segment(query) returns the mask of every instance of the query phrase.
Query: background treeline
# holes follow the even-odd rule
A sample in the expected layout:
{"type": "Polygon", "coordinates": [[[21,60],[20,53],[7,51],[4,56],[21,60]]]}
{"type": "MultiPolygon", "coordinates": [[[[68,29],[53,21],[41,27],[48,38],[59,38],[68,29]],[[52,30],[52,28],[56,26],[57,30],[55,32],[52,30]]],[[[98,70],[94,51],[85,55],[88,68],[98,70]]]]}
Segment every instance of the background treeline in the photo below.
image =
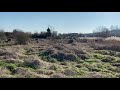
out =
{"type": "Polygon", "coordinates": [[[0,42],[3,43],[12,42],[12,41],[16,43],[14,44],[27,44],[30,40],[31,39],[37,39],[35,38],[39,39],[37,38],[42,39],[46,39],[52,37],[57,37],[57,31],[52,31],[49,27],[46,32],[42,32],[38,33],[37,31],[37,33],[33,33],[33,34],[30,32],[25,32],[21,30],[17,29],[15,29],[11,32],[4,32],[4,30],[0,30],[0,42]]]}
{"type": "Polygon", "coordinates": [[[104,38],[112,36],[115,36],[120,37],[120,28],[117,26],[112,26],[109,28],[108,28],[104,26],[100,26],[96,28],[93,32],[93,33],[84,34],[80,33],[70,33],[64,34],[66,33],[61,34],[60,32],[58,35],[57,31],[54,31],[50,28],[49,28],[44,32],[37,33],[39,32],[33,33],[33,34],[29,32],[25,32],[21,30],[17,29],[15,29],[11,32],[4,32],[4,30],[0,30],[0,41],[1,43],[5,43],[11,41],[11,42],[13,41],[17,44],[24,44],[28,43],[31,38],[34,39],[46,39],[50,38],[61,39],[77,39],[79,37],[100,37],[104,38]]]}

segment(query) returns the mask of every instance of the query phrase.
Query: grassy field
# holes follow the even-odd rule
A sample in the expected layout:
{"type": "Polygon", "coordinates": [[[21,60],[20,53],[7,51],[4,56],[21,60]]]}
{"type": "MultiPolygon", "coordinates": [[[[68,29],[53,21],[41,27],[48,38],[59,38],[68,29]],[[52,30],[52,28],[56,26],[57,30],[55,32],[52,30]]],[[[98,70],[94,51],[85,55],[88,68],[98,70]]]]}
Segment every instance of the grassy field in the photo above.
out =
{"type": "Polygon", "coordinates": [[[17,45],[10,43],[4,43],[0,44],[0,77],[3,78],[119,78],[120,76],[120,40],[119,38],[111,37],[112,38],[100,39],[99,39],[95,41],[96,38],[84,38],[77,40],[76,39],[73,43],[69,43],[69,40],[65,39],[41,39],[36,42],[36,40],[33,40],[26,45],[17,45]]]}

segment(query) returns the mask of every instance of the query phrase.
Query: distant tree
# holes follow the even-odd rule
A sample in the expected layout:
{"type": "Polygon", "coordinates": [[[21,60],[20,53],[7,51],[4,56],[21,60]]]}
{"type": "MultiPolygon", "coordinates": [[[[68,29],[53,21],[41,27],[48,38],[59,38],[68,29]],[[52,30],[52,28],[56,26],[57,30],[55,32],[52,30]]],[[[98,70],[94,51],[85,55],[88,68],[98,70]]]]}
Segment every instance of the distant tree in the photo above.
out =
{"type": "Polygon", "coordinates": [[[47,38],[47,33],[45,32],[41,32],[41,35],[40,33],[39,38],[43,38],[43,39],[47,38]]]}
{"type": "Polygon", "coordinates": [[[32,36],[32,38],[38,38],[39,37],[39,33],[37,32],[35,32],[32,36]]]}
{"type": "Polygon", "coordinates": [[[108,28],[102,26],[98,26],[100,27],[96,28],[95,32],[94,30],[95,36],[100,37],[101,37],[105,38],[110,36],[110,32],[108,28]]]}
{"type": "Polygon", "coordinates": [[[110,30],[119,30],[120,29],[117,24],[116,26],[115,26],[111,25],[110,30]]]}
{"type": "Polygon", "coordinates": [[[47,34],[46,32],[48,38],[49,37],[51,36],[51,31],[49,27],[47,30],[47,34]]]}
{"type": "Polygon", "coordinates": [[[16,33],[20,30],[15,29],[14,28],[13,33],[16,33]]]}
{"type": "Polygon", "coordinates": [[[83,34],[81,33],[79,33],[79,37],[83,37],[83,34]]]}
{"type": "Polygon", "coordinates": [[[13,32],[5,32],[5,34],[8,40],[9,39],[13,39],[14,37],[13,32]]]}
{"type": "Polygon", "coordinates": [[[53,31],[52,34],[53,37],[56,37],[57,35],[57,31],[53,31]]]}

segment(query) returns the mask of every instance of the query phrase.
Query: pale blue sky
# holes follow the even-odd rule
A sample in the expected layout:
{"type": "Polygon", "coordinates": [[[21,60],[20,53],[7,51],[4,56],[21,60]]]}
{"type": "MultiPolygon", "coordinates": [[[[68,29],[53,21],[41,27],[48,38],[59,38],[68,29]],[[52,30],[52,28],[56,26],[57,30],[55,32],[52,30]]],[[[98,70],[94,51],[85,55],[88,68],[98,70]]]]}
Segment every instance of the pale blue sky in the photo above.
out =
{"type": "Polygon", "coordinates": [[[111,27],[109,26],[114,25],[120,25],[120,12],[0,12],[0,29],[4,29],[6,31],[12,31],[14,29],[21,29],[25,31],[35,32],[46,31],[46,30],[49,24],[55,27],[55,30],[59,32],[60,33],[91,33],[96,27],[104,25],[103,26],[111,27]]]}

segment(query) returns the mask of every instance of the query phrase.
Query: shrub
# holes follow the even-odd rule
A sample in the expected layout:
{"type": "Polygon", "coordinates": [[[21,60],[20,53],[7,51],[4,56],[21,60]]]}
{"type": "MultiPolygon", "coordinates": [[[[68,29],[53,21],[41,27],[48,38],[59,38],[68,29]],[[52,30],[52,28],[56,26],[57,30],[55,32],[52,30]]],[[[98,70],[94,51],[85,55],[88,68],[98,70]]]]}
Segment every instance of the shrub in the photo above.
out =
{"type": "Polygon", "coordinates": [[[59,61],[63,61],[65,58],[65,54],[61,52],[56,53],[58,54],[52,54],[51,57],[57,59],[59,61]]]}
{"type": "Polygon", "coordinates": [[[67,42],[70,44],[74,42],[74,41],[75,40],[71,39],[67,42]]]}
{"type": "Polygon", "coordinates": [[[90,63],[96,62],[100,62],[100,60],[95,58],[96,59],[87,59],[86,61],[90,63]]]}
{"type": "Polygon", "coordinates": [[[7,64],[6,66],[9,70],[13,72],[17,66],[14,64],[7,64]]]}
{"type": "Polygon", "coordinates": [[[95,53],[97,53],[105,55],[109,55],[109,52],[105,50],[96,50],[95,53]]]}
{"type": "Polygon", "coordinates": [[[115,58],[113,57],[108,56],[106,57],[105,57],[101,60],[104,62],[111,62],[115,61],[115,58]]]}
{"type": "Polygon", "coordinates": [[[114,56],[116,55],[116,52],[114,51],[109,51],[109,55],[114,56]]]}
{"type": "Polygon", "coordinates": [[[75,66],[78,68],[81,68],[83,66],[79,64],[75,66]]]}
{"type": "Polygon", "coordinates": [[[17,31],[17,32],[13,34],[15,35],[14,38],[16,40],[16,44],[24,45],[27,44],[27,43],[29,39],[29,35],[28,34],[21,31],[17,31]]]}
{"type": "Polygon", "coordinates": [[[57,63],[57,60],[54,58],[49,58],[48,61],[52,63],[57,63]]]}
{"type": "Polygon", "coordinates": [[[118,67],[120,66],[120,63],[114,63],[111,65],[118,67]]]}
{"type": "Polygon", "coordinates": [[[93,54],[93,56],[97,59],[101,59],[105,56],[103,56],[99,54],[93,54]]]}
{"type": "Polygon", "coordinates": [[[111,71],[119,73],[120,72],[120,68],[118,67],[114,67],[110,69],[112,70],[111,71]]]}
{"type": "Polygon", "coordinates": [[[54,53],[56,51],[53,49],[48,49],[44,51],[43,54],[44,56],[49,55],[54,53]]]}
{"type": "Polygon", "coordinates": [[[78,54],[77,56],[83,60],[88,59],[89,59],[89,56],[85,54],[78,54]]]}
{"type": "Polygon", "coordinates": [[[59,64],[62,65],[68,66],[70,64],[68,62],[64,61],[59,64]]]}
{"type": "Polygon", "coordinates": [[[117,52],[119,53],[115,53],[117,54],[114,56],[119,57],[120,57],[120,52],[117,52]]]}
{"type": "Polygon", "coordinates": [[[73,54],[69,53],[58,52],[57,54],[52,54],[51,57],[57,59],[59,61],[68,60],[73,61],[77,59],[77,56],[73,54]]]}
{"type": "Polygon", "coordinates": [[[43,67],[43,63],[38,60],[25,60],[24,63],[25,66],[28,67],[35,69],[42,68],[43,67]]]}
{"type": "Polygon", "coordinates": [[[66,60],[75,61],[77,58],[77,56],[73,54],[67,54],[65,57],[66,60]]]}
{"type": "Polygon", "coordinates": [[[101,69],[96,67],[89,68],[89,70],[93,72],[95,72],[93,71],[97,72],[101,71],[101,69]]]}

